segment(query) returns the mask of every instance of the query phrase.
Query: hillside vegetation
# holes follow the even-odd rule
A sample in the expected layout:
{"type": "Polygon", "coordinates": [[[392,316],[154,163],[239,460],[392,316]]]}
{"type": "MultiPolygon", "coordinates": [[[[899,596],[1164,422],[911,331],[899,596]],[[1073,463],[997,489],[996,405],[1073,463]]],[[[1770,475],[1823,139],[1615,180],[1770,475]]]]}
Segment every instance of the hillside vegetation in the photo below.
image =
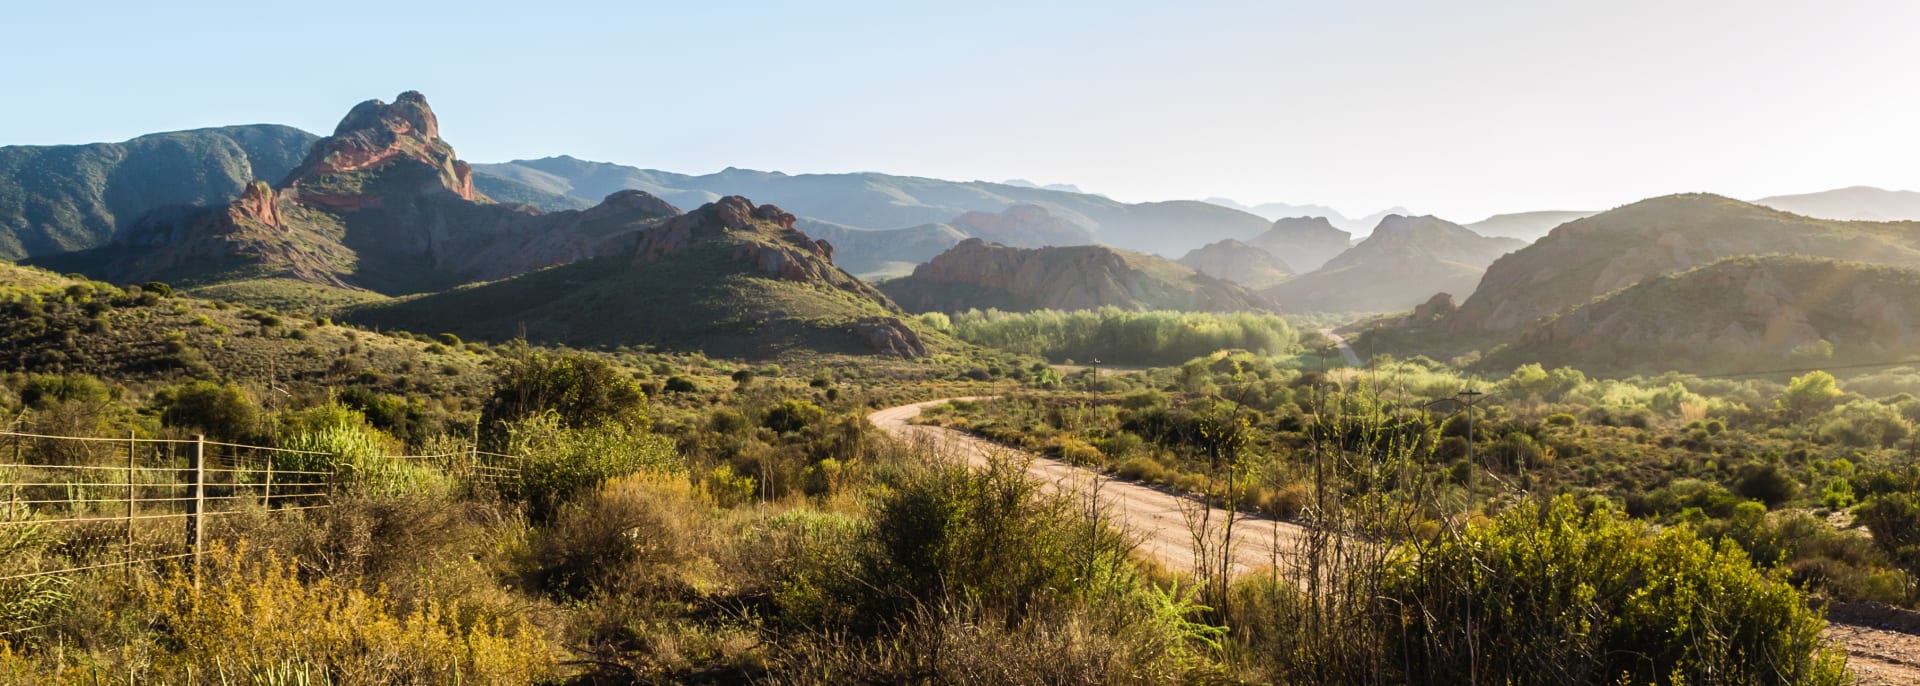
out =
{"type": "Polygon", "coordinates": [[[1920,270],[1872,265],[1821,258],[1773,255],[1732,257],[1685,271],[1648,279],[1537,323],[1524,332],[1517,343],[1491,357],[1488,364],[1508,366],[1526,362],[1573,366],[1590,371],[1655,373],[1672,369],[1709,373],[1909,359],[1920,354],[1920,323],[1910,311],[1920,300],[1920,270]]]}
{"type": "Polygon", "coordinates": [[[301,160],[318,137],[288,126],[254,125],[202,129],[147,135],[124,142],[81,145],[0,147],[0,259],[15,260],[99,247],[149,212],[166,206],[221,205],[239,196],[251,181],[280,182],[301,160]]]}
{"type": "Polygon", "coordinates": [[[1473,293],[1444,325],[1452,332],[1477,335],[1511,334],[1542,318],[1653,277],[1674,273],[1732,256],[1782,253],[1903,266],[1920,265],[1920,223],[1849,222],[1815,219],[1713,195],[1691,194],[1649,199],[1566,224],[1548,236],[1494,263],[1473,293]]]}
{"type": "Polygon", "coordinates": [[[942,346],[941,336],[922,337],[885,295],[834,266],[829,248],[795,230],[795,218],[771,205],[756,206],[742,198],[724,198],[642,232],[637,245],[624,255],[603,257],[416,298],[355,308],[345,315],[349,320],[379,327],[427,332],[448,331],[470,338],[501,341],[523,337],[533,341],[580,346],[640,345],[734,357],[765,357],[796,350],[919,357],[942,346]]]}

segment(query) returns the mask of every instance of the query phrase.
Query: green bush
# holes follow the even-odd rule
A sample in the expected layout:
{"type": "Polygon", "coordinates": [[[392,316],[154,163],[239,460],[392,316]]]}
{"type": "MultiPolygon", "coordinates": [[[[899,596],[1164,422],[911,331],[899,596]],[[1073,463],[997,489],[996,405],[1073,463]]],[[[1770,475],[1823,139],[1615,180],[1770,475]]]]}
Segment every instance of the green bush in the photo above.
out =
{"type": "Polygon", "coordinates": [[[163,390],[156,396],[154,404],[162,409],[161,416],[162,422],[169,426],[198,431],[224,441],[238,441],[254,435],[259,419],[259,409],[256,403],[237,386],[206,381],[197,381],[185,385],[163,390]]]}
{"type": "Polygon", "coordinates": [[[1776,464],[1751,464],[1741,469],[1734,491],[1743,497],[1762,502],[1769,508],[1776,508],[1790,501],[1799,493],[1801,486],[1800,482],[1784,468],[1776,464]]]}
{"type": "Polygon", "coordinates": [[[1007,610],[1013,618],[1058,596],[1092,590],[1119,577],[1130,575],[1129,546],[1119,533],[1075,518],[1073,504],[1062,497],[1043,495],[1017,466],[999,463],[982,471],[955,464],[942,464],[914,473],[883,494],[873,513],[873,543],[863,559],[864,586],[882,591],[870,600],[878,617],[894,617],[913,608],[969,601],[1007,610]]]}
{"type": "Polygon", "coordinates": [[[767,411],[762,423],[766,427],[780,433],[800,432],[810,427],[819,425],[825,418],[825,410],[808,401],[788,399],[781,402],[767,411]]]}
{"type": "Polygon", "coordinates": [[[573,428],[549,413],[510,426],[506,452],[520,457],[518,478],[508,487],[506,495],[528,503],[531,515],[540,521],[549,518],[562,502],[609,479],[646,470],[676,473],[685,472],[685,464],[669,439],[651,432],[643,417],[621,421],[608,421],[596,426],[573,428]]]}
{"type": "Polygon", "coordinates": [[[483,424],[491,430],[538,415],[553,414],[567,427],[576,428],[595,425],[637,410],[643,406],[645,397],[631,379],[602,359],[586,355],[529,352],[505,361],[492,395],[483,411],[483,424]]]}
{"type": "Polygon", "coordinates": [[[1410,683],[1465,683],[1475,676],[1483,683],[1747,683],[1846,684],[1843,655],[1827,647],[1821,636],[1825,623],[1782,575],[1758,572],[1735,544],[1710,545],[1685,526],[1656,532],[1604,509],[1585,514],[1564,496],[1544,509],[1530,502],[1503,513],[1488,525],[1470,527],[1459,540],[1445,539],[1423,551],[1405,550],[1389,568],[1380,608],[1398,619],[1382,623],[1387,665],[1405,665],[1401,678],[1410,683]]]}

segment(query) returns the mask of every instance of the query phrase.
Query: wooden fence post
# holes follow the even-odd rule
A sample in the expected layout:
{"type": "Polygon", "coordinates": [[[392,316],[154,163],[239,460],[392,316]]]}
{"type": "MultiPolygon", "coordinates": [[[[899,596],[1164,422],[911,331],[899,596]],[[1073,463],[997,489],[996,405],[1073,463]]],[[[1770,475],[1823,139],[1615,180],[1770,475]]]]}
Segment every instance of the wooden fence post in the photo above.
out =
{"type": "Polygon", "coordinates": [[[204,551],[205,461],[205,435],[196,435],[194,446],[189,465],[192,477],[191,494],[188,504],[187,529],[186,533],[191,556],[191,565],[194,581],[197,587],[199,581],[202,555],[204,551]]]}
{"type": "Polygon", "coordinates": [[[123,559],[127,577],[131,581],[133,574],[133,564],[135,539],[134,520],[136,509],[136,482],[135,475],[137,442],[133,431],[129,429],[129,447],[127,457],[126,488],[126,517],[125,544],[123,559]]]}
{"type": "Polygon", "coordinates": [[[272,506],[271,502],[273,481],[273,468],[274,452],[268,452],[266,456],[266,467],[265,482],[262,503],[263,507],[270,510],[272,506]]]}

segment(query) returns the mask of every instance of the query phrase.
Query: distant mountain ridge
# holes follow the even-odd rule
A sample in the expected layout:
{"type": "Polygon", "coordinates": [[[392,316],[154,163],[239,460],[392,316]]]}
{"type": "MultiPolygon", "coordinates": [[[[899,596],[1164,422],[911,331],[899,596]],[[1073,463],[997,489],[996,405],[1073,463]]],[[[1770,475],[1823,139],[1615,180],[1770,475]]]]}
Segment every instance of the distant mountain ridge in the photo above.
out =
{"type": "Polygon", "coordinates": [[[210,128],[146,135],[122,142],[75,145],[0,147],[0,259],[16,260],[100,247],[152,210],[163,207],[222,204],[239,197],[253,180],[278,182],[298,164],[318,136],[291,127],[263,124],[210,128]]]}
{"type": "Polygon", "coordinates": [[[1432,216],[1412,217],[1392,215],[1384,219],[1365,240],[1314,270],[1262,291],[1287,309],[1332,312],[1386,312],[1410,309],[1441,293],[1460,295],[1471,292],[1489,264],[1526,243],[1513,239],[1481,236],[1461,226],[1432,216]]]}
{"type": "Polygon", "coordinates": [[[1590,211],[1560,211],[1548,210],[1493,215],[1481,221],[1463,225],[1468,229],[1485,236],[1512,238],[1528,242],[1539,240],[1561,224],[1597,214],[1590,211]]]}
{"type": "Polygon", "coordinates": [[[1292,217],[1325,218],[1331,225],[1350,233],[1363,235],[1373,229],[1384,218],[1391,215],[1408,215],[1412,212],[1403,207],[1396,206],[1360,217],[1349,217],[1327,205],[1311,204],[1298,205],[1276,202],[1248,205],[1223,197],[1211,197],[1202,201],[1207,203],[1251,213],[1271,221],[1292,217]]]}
{"type": "Polygon", "coordinates": [[[1046,309],[1075,310],[1108,307],[1136,310],[1240,311],[1273,309],[1273,303],[1242,286],[1206,275],[1172,261],[1150,255],[1101,246],[1014,248],[970,238],[915,269],[910,276],[882,283],[880,288],[908,311],[957,311],[994,308],[1015,311],[1046,309]]]}
{"type": "Polygon", "coordinates": [[[1920,220],[1920,191],[1888,190],[1867,186],[1855,186],[1813,193],[1773,196],[1757,199],[1752,203],[1816,218],[1843,220],[1876,221],[1903,221],[1920,220]]]}
{"type": "Polygon", "coordinates": [[[680,206],[695,206],[732,193],[778,204],[800,217],[856,228],[882,230],[945,223],[970,212],[999,213],[1018,204],[1042,207],[1054,218],[1077,225],[1101,244],[1174,257],[1196,247],[1225,238],[1249,239],[1267,229],[1269,222],[1251,214],[1197,201],[1126,203],[1095,195],[980,181],[963,182],[876,173],[792,174],[731,168],[707,175],[690,175],[561,157],[475,165],[478,189],[487,193],[496,179],[514,182],[546,192],[589,198],[620,189],[640,189],[680,206]]]}

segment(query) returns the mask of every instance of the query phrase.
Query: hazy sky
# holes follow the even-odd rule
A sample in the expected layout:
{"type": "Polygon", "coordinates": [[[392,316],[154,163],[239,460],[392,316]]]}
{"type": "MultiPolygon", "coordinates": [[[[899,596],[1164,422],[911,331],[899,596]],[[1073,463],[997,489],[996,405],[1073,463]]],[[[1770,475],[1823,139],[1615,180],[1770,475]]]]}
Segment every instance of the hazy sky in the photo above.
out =
{"type": "Polygon", "coordinates": [[[147,132],[232,123],[281,122],[325,134],[353,103],[417,88],[428,96],[461,157],[482,162],[559,154],[695,173],[735,166],[798,172],[870,170],[947,178],[1065,182],[1128,201],[1225,196],[1248,202],[1326,203],[1354,215],[1397,204],[1467,222],[1497,211],[1605,208],[1656,194],[1701,190],[1750,197],[1858,184],[1920,189],[1920,2],[1718,0],[1267,2],[591,2],[252,2],[238,3],[12,3],[0,12],[0,144],[116,141],[147,132]]]}

